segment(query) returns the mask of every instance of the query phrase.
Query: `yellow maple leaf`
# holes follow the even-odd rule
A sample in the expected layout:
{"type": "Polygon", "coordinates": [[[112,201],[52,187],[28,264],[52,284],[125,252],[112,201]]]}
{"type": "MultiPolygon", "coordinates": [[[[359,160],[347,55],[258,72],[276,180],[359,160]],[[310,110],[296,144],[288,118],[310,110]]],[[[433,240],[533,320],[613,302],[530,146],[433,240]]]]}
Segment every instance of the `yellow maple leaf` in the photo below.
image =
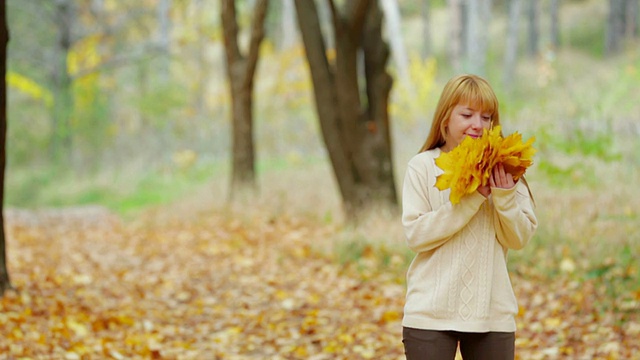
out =
{"type": "Polygon", "coordinates": [[[505,170],[513,175],[515,180],[519,179],[525,172],[527,168],[533,164],[533,157],[536,151],[532,146],[532,145],[536,138],[530,138],[526,143],[522,143],[522,135],[516,132],[505,138],[499,155],[500,157],[498,160],[505,166],[505,170]]]}
{"type": "Polygon", "coordinates": [[[532,138],[523,143],[521,134],[516,132],[503,139],[501,132],[501,127],[497,126],[489,130],[484,129],[482,137],[475,139],[467,136],[458,146],[446,153],[442,153],[435,161],[437,166],[445,172],[437,177],[436,186],[439,190],[451,189],[450,200],[453,205],[459,203],[462,197],[476,191],[479,186],[488,184],[494,166],[501,163],[505,166],[505,170],[513,175],[515,181],[525,173],[527,168],[533,164],[533,157],[536,151],[532,145],[536,138],[532,138]]]}

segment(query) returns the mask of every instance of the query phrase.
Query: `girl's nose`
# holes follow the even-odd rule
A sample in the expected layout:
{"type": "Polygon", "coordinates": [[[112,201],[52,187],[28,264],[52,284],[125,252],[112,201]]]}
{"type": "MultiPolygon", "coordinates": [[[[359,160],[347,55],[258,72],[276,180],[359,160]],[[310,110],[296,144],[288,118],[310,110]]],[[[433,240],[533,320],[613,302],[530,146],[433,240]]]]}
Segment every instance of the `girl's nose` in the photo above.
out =
{"type": "Polygon", "coordinates": [[[476,115],[472,117],[472,126],[474,129],[478,129],[482,128],[482,120],[481,115],[476,115]]]}

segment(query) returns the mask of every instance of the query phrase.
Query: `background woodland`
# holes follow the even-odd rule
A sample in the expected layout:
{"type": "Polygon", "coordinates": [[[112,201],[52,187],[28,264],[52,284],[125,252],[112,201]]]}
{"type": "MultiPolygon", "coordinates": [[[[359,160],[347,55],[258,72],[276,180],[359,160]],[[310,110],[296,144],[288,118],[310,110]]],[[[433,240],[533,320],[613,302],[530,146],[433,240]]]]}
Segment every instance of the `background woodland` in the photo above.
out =
{"type": "Polygon", "coordinates": [[[405,271],[413,255],[405,246],[398,207],[405,166],[425,140],[435,105],[444,83],[455,74],[472,71],[489,79],[499,96],[503,129],[536,138],[538,152],[528,173],[541,227],[527,248],[509,254],[510,271],[519,301],[517,353],[521,359],[636,359],[640,350],[640,270],[636,256],[640,251],[640,142],[640,46],[638,0],[343,0],[219,0],[0,0],[4,22],[2,39],[5,86],[2,90],[3,187],[2,285],[0,359],[199,358],[402,359],[400,331],[405,271]]]}

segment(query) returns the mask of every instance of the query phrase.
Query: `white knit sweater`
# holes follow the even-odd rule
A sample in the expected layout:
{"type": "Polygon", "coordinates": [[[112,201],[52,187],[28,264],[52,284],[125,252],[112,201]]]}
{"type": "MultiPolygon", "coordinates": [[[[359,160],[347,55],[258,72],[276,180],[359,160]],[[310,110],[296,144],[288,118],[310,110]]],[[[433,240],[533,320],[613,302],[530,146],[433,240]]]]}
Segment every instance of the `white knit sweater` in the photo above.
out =
{"type": "Polygon", "coordinates": [[[414,156],[408,164],[403,187],[403,214],[402,219],[408,246],[417,253],[409,268],[407,275],[407,291],[403,322],[404,327],[434,330],[451,330],[463,332],[512,332],[516,330],[515,318],[518,308],[507,269],[507,249],[521,249],[534,234],[537,224],[531,197],[525,184],[521,180],[511,189],[492,188],[489,200],[477,192],[462,198],[460,204],[452,205],[448,198],[450,190],[440,191],[435,186],[436,177],[443,172],[433,161],[440,155],[440,149],[433,149],[414,156]]]}

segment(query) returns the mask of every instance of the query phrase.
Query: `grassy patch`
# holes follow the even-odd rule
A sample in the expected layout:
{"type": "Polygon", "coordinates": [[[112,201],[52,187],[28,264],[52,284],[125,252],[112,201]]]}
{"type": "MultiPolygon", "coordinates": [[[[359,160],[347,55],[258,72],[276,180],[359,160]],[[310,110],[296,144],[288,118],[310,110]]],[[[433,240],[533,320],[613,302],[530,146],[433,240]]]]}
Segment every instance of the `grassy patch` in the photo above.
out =
{"type": "MultiPolygon", "coordinates": [[[[70,172],[57,170],[53,168],[9,168],[7,172],[6,203],[9,207],[28,208],[61,207],[92,204],[104,206],[119,214],[129,216],[150,207],[168,205],[197,193],[202,188],[215,184],[217,199],[227,199],[226,185],[230,179],[228,160],[203,160],[186,167],[179,164],[152,166],[146,166],[145,170],[137,169],[129,169],[105,171],[92,174],[77,175],[70,172]]],[[[262,202],[273,204],[279,202],[281,208],[286,208],[291,205],[290,198],[285,195],[291,192],[291,183],[297,184],[302,173],[313,176],[325,161],[316,157],[303,158],[298,156],[262,159],[256,164],[258,181],[264,190],[262,202]],[[277,186],[277,190],[267,190],[273,186],[277,186]],[[288,182],[285,178],[294,179],[288,182]]],[[[323,209],[322,215],[325,221],[331,221],[334,217],[333,213],[323,209]]],[[[305,200],[299,207],[310,207],[305,200]]],[[[310,192],[315,190],[308,188],[310,192]]]]}
{"type": "Polygon", "coordinates": [[[601,58],[604,56],[605,28],[606,25],[604,21],[584,21],[565,32],[563,37],[561,40],[566,45],[585,52],[585,53],[596,58],[601,58]]]}
{"type": "Polygon", "coordinates": [[[336,262],[340,264],[348,271],[353,271],[357,273],[360,278],[367,279],[383,273],[397,283],[404,283],[406,268],[413,258],[415,254],[406,247],[402,247],[390,245],[388,241],[377,241],[362,235],[352,234],[348,234],[350,235],[335,241],[332,253],[328,255],[336,262]]]}
{"type": "Polygon", "coordinates": [[[200,186],[210,181],[221,172],[222,166],[216,162],[194,166],[188,169],[167,169],[157,168],[147,172],[137,171],[126,174],[114,171],[80,176],[67,172],[62,172],[51,169],[8,169],[6,186],[7,205],[11,207],[32,208],[60,207],[93,204],[102,205],[118,213],[125,215],[152,206],[167,204],[177,200],[193,191],[195,187],[200,186]]]}

